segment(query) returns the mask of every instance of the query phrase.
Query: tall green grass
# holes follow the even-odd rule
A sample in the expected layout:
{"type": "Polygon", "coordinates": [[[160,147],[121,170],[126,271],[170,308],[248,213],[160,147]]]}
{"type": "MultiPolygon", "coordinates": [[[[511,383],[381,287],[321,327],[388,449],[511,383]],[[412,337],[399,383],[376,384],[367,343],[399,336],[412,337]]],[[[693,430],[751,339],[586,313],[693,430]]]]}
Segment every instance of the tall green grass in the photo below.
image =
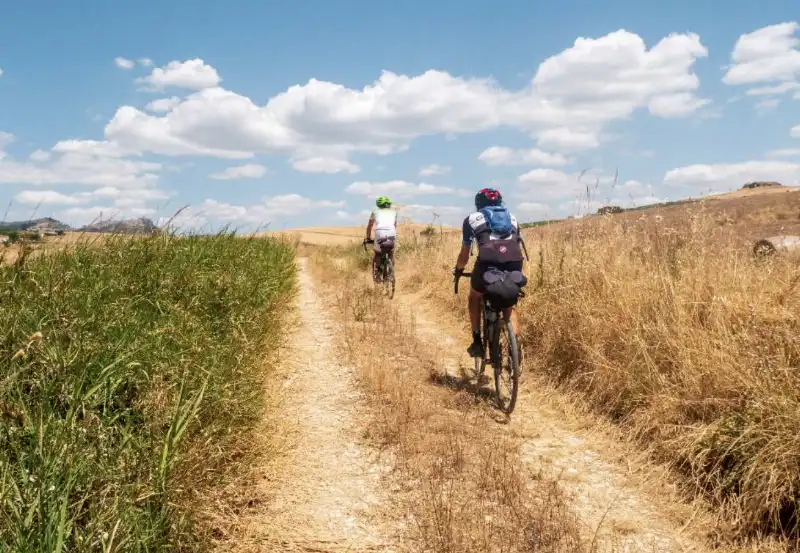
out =
{"type": "Polygon", "coordinates": [[[283,330],[281,312],[294,289],[294,259],[290,245],[263,239],[244,239],[225,233],[210,237],[177,237],[168,235],[140,238],[115,237],[90,246],[85,244],[38,257],[18,267],[0,266],[0,551],[36,552],[129,551],[184,551],[201,549],[208,533],[195,512],[214,510],[202,500],[245,459],[245,440],[261,413],[262,354],[276,346],[283,330]]]}

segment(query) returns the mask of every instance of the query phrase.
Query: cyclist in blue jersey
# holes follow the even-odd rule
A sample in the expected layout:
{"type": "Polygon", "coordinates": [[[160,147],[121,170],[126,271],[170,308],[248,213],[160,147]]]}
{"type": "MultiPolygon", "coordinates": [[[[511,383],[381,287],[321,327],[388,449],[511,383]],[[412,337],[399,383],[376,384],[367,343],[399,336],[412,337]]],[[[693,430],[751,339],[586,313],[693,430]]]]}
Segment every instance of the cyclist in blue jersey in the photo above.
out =
{"type": "Polygon", "coordinates": [[[524,259],[520,242],[520,235],[517,220],[504,206],[500,191],[485,187],[475,195],[475,211],[464,219],[462,227],[462,246],[455,265],[454,274],[460,276],[469,260],[472,243],[477,242],[478,256],[471,274],[471,287],[468,303],[472,333],[472,342],[467,351],[471,357],[480,357],[484,355],[481,333],[482,306],[484,294],[491,294],[501,305],[510,305],[510,319],[519,342],[519,330],[518,321],[513,306],[517,302],[519,291],[526,281],[522,271],[524,259]]]}

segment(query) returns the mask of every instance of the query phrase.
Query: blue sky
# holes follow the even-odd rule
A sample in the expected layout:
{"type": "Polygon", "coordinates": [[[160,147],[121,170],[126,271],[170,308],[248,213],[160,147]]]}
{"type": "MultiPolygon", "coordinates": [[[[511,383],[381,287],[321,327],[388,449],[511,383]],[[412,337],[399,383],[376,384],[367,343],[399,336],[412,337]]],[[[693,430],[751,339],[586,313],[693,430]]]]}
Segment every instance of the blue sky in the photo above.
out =
{"type": "Polygon", "coordinates": [[[800,29],[795,2],[672,2],[663,8],[633,1],[495,2],[484,1],[328,2],[96,1],[77,6],[56,0],[5,3],[0,13],[0,201],[11,204],[7,219],[49,215],[79,225],[101,216],[161,218],[188,204],[178,223],[189,226],[285,227],[363,223],[376,194],[390,195],[406,215],[425,222],[438,212],[447,223],[464,218],[475,190],[494,182],[520,219],[531,220],[582,213],[606,203],[639,204],[729,190],[756,178],[800,185],[800,29]]]}

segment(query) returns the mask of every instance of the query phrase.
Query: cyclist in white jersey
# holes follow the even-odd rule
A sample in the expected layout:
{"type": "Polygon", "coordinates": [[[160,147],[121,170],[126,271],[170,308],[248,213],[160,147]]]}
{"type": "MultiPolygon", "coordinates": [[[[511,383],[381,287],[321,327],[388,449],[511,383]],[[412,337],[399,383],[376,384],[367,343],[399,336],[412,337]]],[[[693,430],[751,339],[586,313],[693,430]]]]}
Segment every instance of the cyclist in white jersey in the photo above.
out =
{"type": "Polygon", "coordinates": [[[373,226],[375,230],[374,252],[373,261],[373,276],[376,272],[380,261],[380,255],[382,251],[388,252],[391,260],[394,262],[393,256],[397,233],[396,229],[397,221],[397,214],[396,210],[391,209],[391,201],[388,197],[380,196],[376,200],[376,209],[371,212],[366,231],[366,238],[369,242],[373,226]]]}

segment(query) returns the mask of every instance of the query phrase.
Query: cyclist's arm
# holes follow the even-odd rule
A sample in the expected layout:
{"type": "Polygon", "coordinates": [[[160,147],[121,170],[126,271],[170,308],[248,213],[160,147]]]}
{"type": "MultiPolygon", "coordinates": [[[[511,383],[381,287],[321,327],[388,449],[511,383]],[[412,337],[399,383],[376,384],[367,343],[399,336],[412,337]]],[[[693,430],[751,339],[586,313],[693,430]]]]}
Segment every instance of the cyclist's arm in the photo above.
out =
{"type": "Polygon", "coordinates": [[[462,247],[459,253],[456,263],[456,269],[460,270],[464,269],[467,264],[469,260],[471,245],[466,246],[462,245],[462,247]]]}
{"type": "Polygon", "coordinates": [[[370,240],[371,238],[371,232],[375,222],[374,216],[375,215],[371,214],[367,225],[366,232],[366,240],[370,240]]]}
{"type": "Polygon", "coordinates": [[[514,234],[515,232],[517,242],[520,243],[523,241],[517,219],[514,215],[510,213],[510,215],[512,223],[514,234]]]}
{"type": "Polygon", "coordinates": [[[469,260],[473,237],[473,233],[472,228],[469,223],[469,218],[466,218],[462,225],[462,246],[456,261],[456,270],[463,270],[469,260]]]}

